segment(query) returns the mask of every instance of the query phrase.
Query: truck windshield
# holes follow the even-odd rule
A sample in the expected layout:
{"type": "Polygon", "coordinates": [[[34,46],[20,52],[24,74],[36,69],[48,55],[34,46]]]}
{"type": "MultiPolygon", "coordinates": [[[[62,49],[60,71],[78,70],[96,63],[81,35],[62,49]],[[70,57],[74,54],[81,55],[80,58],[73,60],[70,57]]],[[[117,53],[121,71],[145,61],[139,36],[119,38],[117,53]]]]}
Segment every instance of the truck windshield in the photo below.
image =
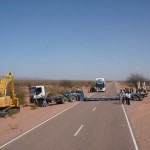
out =
{"type": "Polygon", "coordinates": [[[29,92],[32,93],[36,93],[36,95],[39,95],[42,91],[41,87],[35,88],[37,87],[31,87],[30,89],[29,87],[29,92]]]}
{"type": "Polygon", "coordinates": [[[96,83],[96,87],[104,88],[104,86],[105,86],[103,82],[101,83],[96,83]]]}
{"type": "Polygon", "coordinates": [[[39,95],[42,91],[41,87],[38,88],[37,87],[35,93],[36,91],[36,95],[39,95]]]}
{"type": "Polygon", "coordinates": [[[104,82],[104,81],[99,79],[99,80],[96,81],[97,84],[103,84],[104,82]]]}
{"type": "Polygon", "coordinates": [[[29,92],[31,93],[35,93],[36,88],[35,87],[31,87],[30,89],[29,87],[29,92]]]}

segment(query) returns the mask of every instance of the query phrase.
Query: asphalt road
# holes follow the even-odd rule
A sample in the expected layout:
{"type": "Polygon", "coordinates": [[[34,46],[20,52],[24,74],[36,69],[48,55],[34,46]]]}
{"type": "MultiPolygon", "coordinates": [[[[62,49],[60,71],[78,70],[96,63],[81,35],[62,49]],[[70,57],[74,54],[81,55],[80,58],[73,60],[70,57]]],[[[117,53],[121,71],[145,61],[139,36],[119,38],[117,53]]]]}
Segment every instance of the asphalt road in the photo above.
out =
{"type": "MultiPolygon", "coordinates": [[[[32,131],[28,133],[11,143],[7,145],[2,148],[4,150],[135,150],[133,142],[125,116],[121,105],[116,101],[96,101],[92,102],[80,102],[76,105],[70,109],[64,112],[32,131]]],[[[110,87],[114,89],[114,82],[107,87],[107,93],[110,87]]],[[[97,93],[97,96],[101,96],[105,93],[97,93]]]]}

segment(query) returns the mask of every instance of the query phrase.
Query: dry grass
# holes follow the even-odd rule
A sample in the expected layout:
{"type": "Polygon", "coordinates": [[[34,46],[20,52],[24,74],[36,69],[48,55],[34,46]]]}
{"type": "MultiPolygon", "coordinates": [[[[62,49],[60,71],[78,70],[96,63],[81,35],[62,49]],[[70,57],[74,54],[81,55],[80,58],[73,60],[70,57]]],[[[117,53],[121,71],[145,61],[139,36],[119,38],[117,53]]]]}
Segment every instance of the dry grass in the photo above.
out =
{"type": "Polygon", "coordinates": [[[31,104],[30,106],[32,110],[34,110],[38,108],[38,105],[34,104],[31,104]]]}
{"type": "Polygon", "coordinates": [[[7,113],[9,117],[15,118],[14,117],[18,112],[18,110],[16,109],[10,109],[7,113]]]}
{"type": "Polygon", "coordinates": [[[10,124],[9,125],[10,129],[13,130],[20,128],[19,127],[19,125],[17,124],[12,124],[14,125],[10,124]]]}
{"type": "Polygon", "coordinates": [[[148,93],[149,92],[150,92],[150,81],[146,83],[148,93]]]}
{"type": "Polygon", "coordinates": [[[43,85],[44,85],[46,90],[46,94],[50,94],[49,93],[53,96],[63,93],[65,91],[70,90],[74,90],[78,88],[82,88],[84,86],[88,87],[89,86],[95,81],[83,81],[67,80],[23,80],[25,81],[21,80],[15,80],[15,87],[17,95],[17,97],[19,97],[21,103],[26,103],[25,96],[29,94],[28,91],[28,87],[32,86],[43,85]]]}

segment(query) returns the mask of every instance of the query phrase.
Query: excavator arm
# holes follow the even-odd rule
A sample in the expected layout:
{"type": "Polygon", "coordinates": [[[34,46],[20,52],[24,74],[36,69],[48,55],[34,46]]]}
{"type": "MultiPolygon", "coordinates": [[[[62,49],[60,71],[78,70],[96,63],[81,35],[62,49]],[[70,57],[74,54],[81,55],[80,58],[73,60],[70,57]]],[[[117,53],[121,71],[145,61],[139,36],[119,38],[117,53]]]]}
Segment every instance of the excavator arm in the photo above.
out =
{"type": "Polygon", "coordinates": [[[14,88],[13,77],[12,73],[8,73],[5,77],[4,75],[3,77],[0,81],[0,108],[5,107],[12,107],[17,106],[15,107],[19,106],[18,99],[17,97],[16,99],[16,93],[15,95],[14,88]],[[9,84],[10,87],[11,95],[7,96],[7,88],[9,84]]]}
{"type": "Polygon", "coordinates": [[[13,78],[12,73],[10,73],[8,74],[1,79],[0,82],[0,92],[1,96],[6,96],[7,88],[8,85],[11,81],[12,83],[13,78]]]}

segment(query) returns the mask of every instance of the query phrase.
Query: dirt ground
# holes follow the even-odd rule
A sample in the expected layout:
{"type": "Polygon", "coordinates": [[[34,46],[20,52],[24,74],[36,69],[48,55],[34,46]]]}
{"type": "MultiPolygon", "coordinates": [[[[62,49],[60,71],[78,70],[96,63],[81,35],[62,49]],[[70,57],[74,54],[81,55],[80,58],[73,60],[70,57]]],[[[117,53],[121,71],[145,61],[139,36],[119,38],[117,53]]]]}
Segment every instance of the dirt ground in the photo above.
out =
{"type": "Polygon", "coordinates": [[[150,148],[150,92],[147,97],[142,101],[131,101],[131,106],[125,105],[125,109],[129,118],[130,123],[133,129],[134,134],[138,145],[140,150],[149,150],[150,148]]]}
{"type": "MultiPolygon", "coordinates": [[[[45,108],[41,108],[39,107],[33,110],[30,106],[26,107],[21,107],[21,112],[16,115],[11,117],[1,118],[0,119],[0,145],[1,145],[9,141],[15,137],[23,133],[28,130],[47,119],[53,116],[67,108],[79,102],[74,102],[72,103],[67,103],[63,105],[52,105],[45,108]]],[[[150,92],[148,96],[142,101],[131,101],[131,105],[125,105],[125,109],[129,118],[130,122],[140,150],[149,150],[150,144],[150,134],[149,130],[150,126],[150,92]]],[[[84,89],[85,96],[89,97],[94,93],[88,93],[88,89],[84,89]]]]}

